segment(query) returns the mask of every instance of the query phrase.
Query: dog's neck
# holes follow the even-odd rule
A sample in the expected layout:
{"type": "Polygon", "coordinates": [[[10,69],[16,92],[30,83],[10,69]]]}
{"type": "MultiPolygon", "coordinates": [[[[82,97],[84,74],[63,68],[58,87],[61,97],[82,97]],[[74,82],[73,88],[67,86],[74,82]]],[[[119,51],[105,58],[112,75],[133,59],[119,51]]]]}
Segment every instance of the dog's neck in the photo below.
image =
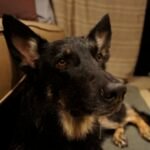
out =
{"type": "Polygon", "coordinates": [[[93,115],[85,116],[78,118],[73,117],[70,113],[64,110],[60,110],[62,111],[59,111],[59,115],[60,121],[63,131],[65,135],[69,140],[80,139],[85,138],[87,135],[88,134],[92,132],[94,128],[96,119],[97,118],[93,115]]]}

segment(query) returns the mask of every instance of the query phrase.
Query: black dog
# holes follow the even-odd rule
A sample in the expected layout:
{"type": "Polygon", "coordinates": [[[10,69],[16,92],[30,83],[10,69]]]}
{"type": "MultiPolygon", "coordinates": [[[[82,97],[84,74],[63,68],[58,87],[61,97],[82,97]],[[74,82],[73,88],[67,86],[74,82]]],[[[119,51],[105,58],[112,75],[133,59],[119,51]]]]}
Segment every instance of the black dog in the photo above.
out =
{"type": "Polygon", "coordinates": [[[11,54],[16,63],[19,65],[26,75],[25,79],[8,99],[9,100],[3,102],[0,107],[0,113],[2,121],[0,123],[1,127],[0,128],[3,141],[0,146],[0,149],[19,150],[47,150],[51,149],[56,150],[101,150],[99,133],[100,133],[99,117],[109,115],[116,111],[122,103],[124,95],[126,91],[126,87],[108,73],[104,71],[105,63],[109,57],[108,51],[110,46],[111,34],[111,27],[109,17],[108,15],[104,16],[100,22],[96,25],[86,37],[75,37],[67,38],[50,43],[43,39],[18,20],[8,15],[4,15],[3,18],[4,34],[11,54]]]}

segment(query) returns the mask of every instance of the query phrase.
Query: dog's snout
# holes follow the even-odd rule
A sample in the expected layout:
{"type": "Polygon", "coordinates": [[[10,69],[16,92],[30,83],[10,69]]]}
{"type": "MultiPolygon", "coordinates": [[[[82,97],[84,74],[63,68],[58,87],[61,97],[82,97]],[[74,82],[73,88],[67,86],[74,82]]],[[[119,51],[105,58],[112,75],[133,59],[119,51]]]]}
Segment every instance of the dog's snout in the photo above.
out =
{"type": "Polygon", "coordinates": [[[126,86],[121,83],[111,83],[107,84],[104,90],[104,95],[105,101],[109,102],[113,102],[111,101],[118,99],[123,99],[124,96],[126,92],[126,86]]]}

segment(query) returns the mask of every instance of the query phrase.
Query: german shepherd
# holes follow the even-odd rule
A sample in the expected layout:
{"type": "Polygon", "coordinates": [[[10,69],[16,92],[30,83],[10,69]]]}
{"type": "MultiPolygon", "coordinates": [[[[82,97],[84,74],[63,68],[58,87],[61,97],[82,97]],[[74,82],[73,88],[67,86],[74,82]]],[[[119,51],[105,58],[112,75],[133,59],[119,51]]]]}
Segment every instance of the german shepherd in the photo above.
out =
{"type": "Polygon", "coordinates": [[[35,33],[27,26],[15,18],[9,15],[4,15],[3,18],[4,34],[11,56],[15,62],[26,75],[24,80],[7,99],[0,106],[0,117],[1,121],[0,126],[1,135],[3,140],[1,144],[1,149],[16,150],[46,150],[50,149],[57,150],[61,149],[62,150],[101,150],[101,141],[100,134],[101,126],[107,127],[116,121],[116,131],[114,135],[115,142],[118,146],[125,145],[122,131],[125,124],[130,121],[137,124],[143,136],[149,139],[149,126],[148,131],[143,128],[143,124],[136,121],[137,119],[143,121],[147,125],[139,116],[134,115],[131,113],[127,113],[130,109],[122,103],[126,90],[126,86],[119,81],[115,77],[104,70],[105,64],[108,60],[109,56],[109,51],[111,39],[111,28],[109,16],[105,15],[99,23],[91,30],[87,36],[83,37],[71,37],[51,42],[47,41],[35,33]],[[123,115],[119,115],[121,119],[117,120],[111,119],[121,111],[123,115]],[[136,119],[125,119],[128,118],[133,118],[130,116],[135,116],[136,119]],[[126,111],[124,112],[122,108],[126,111]]]}

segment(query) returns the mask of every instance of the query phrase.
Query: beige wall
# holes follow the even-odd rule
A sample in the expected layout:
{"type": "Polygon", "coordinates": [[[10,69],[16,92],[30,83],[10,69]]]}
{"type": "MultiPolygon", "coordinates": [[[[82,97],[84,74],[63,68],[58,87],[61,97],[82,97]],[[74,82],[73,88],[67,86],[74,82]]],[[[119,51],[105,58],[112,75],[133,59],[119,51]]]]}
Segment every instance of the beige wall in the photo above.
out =
{"type": "Polygon", "coordinates": [[[111,18],[113,34],[111,53],[112,56],[108,65],[108,70],[117,76],[122,77],[126,77],[133,72],[136,61],[138,54],[140,42],[143,26],[144,15],[145,15],[146,0],[53,0],[55,12],[59,26],[63,28],[68,36],[73,35],[86,35],[90,28],[96,24],[104,14],[109,13],[111,18]]]}

